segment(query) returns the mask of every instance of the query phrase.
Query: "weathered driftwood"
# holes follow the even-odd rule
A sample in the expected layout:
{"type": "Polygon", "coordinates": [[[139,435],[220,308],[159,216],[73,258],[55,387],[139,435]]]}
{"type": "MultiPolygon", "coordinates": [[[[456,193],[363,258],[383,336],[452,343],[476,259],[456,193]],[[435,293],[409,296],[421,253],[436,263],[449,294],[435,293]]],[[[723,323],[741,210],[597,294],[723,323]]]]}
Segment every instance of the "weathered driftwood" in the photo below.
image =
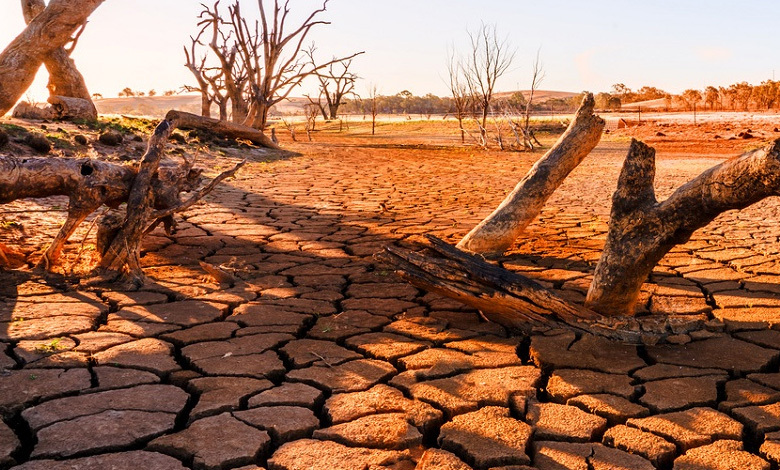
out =
{"type": "MultiPolygon", "coordinates": [[[[51,96],[77,98],[85,101],[79,105],[78,114],[66,113],[66,118],[81,118],[93,120],[97,118],[97,111],[83,77],[76,67],[74,62],[70,57],[75,45],[75,40],[73,46],[68,49],[62,47],[55,49],[44,56],[44,64],[49,74],[48,88],[51,96]]],[[[46,9],[45,0],[22,0],[22,8],[25,21],[28,25],[35,17],[46,9]]],[[[77,39],[86,24],[84,23],[76,36],[77,39]]],[[[75,110],[72,104],[70,109],[75,110]]]]}
{"type": "Polygon", "coordinates": [[[231,138],[247,140],[259,146],[275,149],[280,149],[280,147],[261,131],[244,125],[197,115],[181,111],[172,110],[167,114],[166,119],[171,120],[176,120],[177,127],[185,129],[199,129],[226,136],[231,138]]]}
{"type": "Polygon", "coordinates": [[[524,330],[531,326],[565,327],[635,344],[653,344],[665,341],[668,337],[698,330],[705,326],[702,318],[687,316],[607,317],[582,306],[568,302],[531,279],[489,263],[480,256],[462,251],[432,236],[427,236],[426,240],[416,244],[415,250],[391,246],[376,255],[377,260],[393,267],[395,273],[415,286],[449,297],[479,309],[487,320],[512,328],[524,330]]]}
{"type": "Polygon", "coordinates": [[[9,111],[33,82],[37,70],[48,54],[64,46],[72,40],[72,36],[85,22],[89,16],[104,0],[51,0],[46,8],[32,20],[24,31],[12,41],[0,55],[0,117],[9,111]]]}
{"type": "Polygon", "coordinates": [[[545,203],[553,193],[598,143],[605,123],[601,118],[593,114],[595,102],[592,94],[588,93],[583,99],[574,119],[553,147],[541,158],[535,164],[493,213],[483,220],[458,243],[459,248],[478,253],[501,253],[508,249],[526,227],[537,217],[545,203]]]}
{"type": "Polygon", "coordinates": [[[729,210],[744,208],[769,196],[780,195],[780,138],[766,147],[748,152],[709,169],[679,188],[667,199],[660,203],[656,200],[654,188],[655,166],[655,150],[636,140],[632,142],[614,193],[607,240],[585,302],[588,307],[605,315],[633,315],[641,287],[654,267],[672,247],[687,242],[694,231],[708,224],[718,215],[729,210]]]}

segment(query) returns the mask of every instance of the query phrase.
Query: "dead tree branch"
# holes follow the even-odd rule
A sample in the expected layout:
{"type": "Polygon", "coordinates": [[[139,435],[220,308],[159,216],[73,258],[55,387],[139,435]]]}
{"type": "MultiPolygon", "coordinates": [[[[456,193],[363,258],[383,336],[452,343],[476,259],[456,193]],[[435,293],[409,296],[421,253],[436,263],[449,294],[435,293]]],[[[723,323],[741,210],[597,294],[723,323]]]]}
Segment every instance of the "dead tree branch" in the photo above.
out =
{"type": "Polygon", "coordinates": [[[458,243],[459,248],[479,253],[500,253],[506,250],[539,213],[547,200],[571,172],[590,152],[598,144],[605,122],[593,113],[595,102],[592,94],[587,94],[569,127],[552,148],[541,158],[535,164],[493,213],[483,220],[458,243]]]}

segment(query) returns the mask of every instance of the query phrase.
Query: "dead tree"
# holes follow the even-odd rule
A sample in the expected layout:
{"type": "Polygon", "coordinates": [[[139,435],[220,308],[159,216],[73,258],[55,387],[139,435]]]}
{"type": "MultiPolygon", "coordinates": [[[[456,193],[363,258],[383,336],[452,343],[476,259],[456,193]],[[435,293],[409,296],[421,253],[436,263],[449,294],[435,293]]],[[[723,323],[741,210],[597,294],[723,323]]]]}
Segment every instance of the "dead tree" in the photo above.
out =
{"type": "Polygon", "coordinates": [[[454,51],[449,54],[448,63],[449,88],[453,99],[454,114],[458,122],[461,138],[461,144],[465,143],[465,130],[463,125],[463,121],[467,116],[468,111],[472,105],[472,96],[469,90],[467,82],[463,74],[463,66],[457,61],[454,51]]]}
{"type": "Polygon", "coordinates": [[[371,134],[375,135],[376,124],[376,120],[378,113],[379,109],[378,94],[378,90],[376,85],[371,85],[369,89],[368,98],[370,105],[370,109],[372,120],[372,125],[371,134]]]}
{"type": "Polygon", "coordinates": [[[538,145],[538,141],[534,135],[530,127],[530,119],[534,95],[544,77],[544,73],[541,62],[540,63],[539,51],[537,51],[536,59],[535,59],[532,72],[532,77],[529,96],[525,104],[524,115],[524,120],[522,128],[523,144],[526,150],[534,150],[534,140],[538,145]]]}
{"type": "Polygon", "coordinates": [[[324,119],[328,120],[337,118],[339,109],[345,97],[354,94],[354,89],[358,76],[349,70],[352,64],[352,59],[331,62],[327,68],[323,69],[318,69],[314,55],[314,45],[305,53],[308,55],[312,68],[316,70],[314,74],[317,78],[319,82],[320,97],[324,97],[325,101],[325,107],[321,105],[323,111],[324,119]],[[325,111],[327,105],[327,114],[325,111]]]}
{"type": "MultiPolygon", "coordinates": [[[[86,25],[86,20],[75,34],[69,48],[61,47],[56,49],[44,56],[44,64],[49,74],[48,89],[51,97],[62,97],[71,98],[68,112],[62,113],[68,117],[75,117],[89,119],[97,119],[97,111],[92,101],[92,96],[89,91],[82,75],[77,69],[71,56],[86,25]],[[83,100],[77,105],[72,99],[83,100]]],[[[45,0],[22,0],[22,8],[25,21],[27,25],[38,15],[46,9],[45,0]]]]}
{"type": "Polygon", "coordinates": [[[469,89],[469,93],[473,98],[481,113],[478,122],[483,143],[487,143],[487,122],[493,95],[497,81],[506,73],[514,59],[515,51],[511,50],[507,39],[499,39],[496,27],[483,24],[476,32],[469,32],[470,47],[467,56],[461,60],[462,75],[469,89]]]}
{"type": "Polygon", "coordinates": [[[58,261],[64,244],[83,220],[101,206],[116,207],[123,202],[127,202],[127,214],[120,222],[116,230],[101,228],[100,233],[107,234],[97,244],[103,249],[100,264],[94,273],[96,281],[113,281],[123,274],[137,285],[143,278],[138,261],[138,251],[144,233],[162,220],[170,228],[173,214],[190,207],[211,191],[224,179],[234,175],[244,162],[216,177],[209,184],[194,191],[200,180],[202,170],[194,168],[194,160],[183,158],[183,162],[163,161],[164,146],[172,131],[187,120],[186,114],[171,111],[159,125],[150,139],[149,146],[138,168],[90,159],[0,157],[0,204],[23,198],[37,198],[63,194],[69,198],[68,215],[65,223],[41,259],[40,266],[50,270],[58,261]],[[192,192],[186,200],[181,199],[181,192],[192,192]]]}
{"type": "Polygon", "coordinates": [[[547,200],[571,172],[590,152],[599,142],[605,122],[593,113],[595,102],[592,94],[586,94],[576,115],[566,131],[546,154],[538,160],[516,187],[504,200],[497,209],[474,228],[458,244],[459,248],[479,253],[500,253],[506,250],[539,213],[547,200]]]}
{"type": "Polygon", "coordinates": [[[744,208],[769,196],[780,195],[780,139],[770,145],[751,151],[713,167],[679,188],[667,199],[660,203],[656,200],[654,188],[655,166],[655,150],[640,142],[633,140],[614,194],[608,236],[601,258],[596,268],[586,301],[587,306],[606,315],[632,315],[642,284],[660,259],[674,246],[687,242],[694,231],[708,224],[717,216],[725,211],[744,208]]]}
{"type": "Polygon", "coordinates": [[[780,195],[780,138],[765,148],[751,151],[713,167],[682,186],[663,202],[656,201],[653,185],[655,169],[654,149],[634,140],[624,164],[614,196],[608,237],[584,306],[571,304],[529,279],[488,263],[478,255],[468,254],[432,237],[420,247],[428,251],[422,253],[405,248],[391,247],[377,256],[380,260],[393,266],[397,274],[415,285],[458,300],[478,308],[490,319],[507,326],[518,327],[529,324],[562,325],[608,337],[630,342],[654,343],[673,336],[705,328],[703,317],[658,315],[634,317],[634,307],[640,287],[656,264],[672,247],[687,241],[695,230],[706,225],[722,212],[746,207],[769,196],[780,195]]]}
{"type": "Polygon", "coordinates": [[[47,7],[31,21],[25,30],[10,43],[0,55],[0,116],[8,112],[30,86],[39,67],[48,55],[73,41],[73,36],[85,22],[91,14],[104,0],[51,0],[47,7]]]}

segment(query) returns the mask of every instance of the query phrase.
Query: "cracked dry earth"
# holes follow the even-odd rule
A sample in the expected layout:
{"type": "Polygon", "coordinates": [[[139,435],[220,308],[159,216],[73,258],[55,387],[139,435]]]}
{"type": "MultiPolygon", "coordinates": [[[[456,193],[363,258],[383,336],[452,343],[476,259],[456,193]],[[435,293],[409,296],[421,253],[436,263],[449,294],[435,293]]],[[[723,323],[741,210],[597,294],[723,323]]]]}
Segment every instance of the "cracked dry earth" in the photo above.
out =
{"type": "MultiPolygon", "coordinates": [[[[146,240],[142,261],[150,283],[138,292],[63,290],[37,282],[24,271],[0,272],[0,467],[23,470],[102,469],[259,469],[285,470],[476,469],[771,469],[780,463],[780,332],[768,328],[780,319],[780,265],[777,261],[780,212],[776,200],[725,215],[664,258],[645,287],[641,311],[723,320],[725,325],[677,339],[682,345],[634,347],[565,331],[537,330],[527,337],[481,320],[476,311],[402,283],[370,257],[384,245],[416,234],[433,233],[454,242],[491,210],[539,155],[367,147],[334,144],[301,146],[306,156],[264,163],[253,160],[239,178],[221,187],[206,203],[186,213],[178,233],[169,238],[157,231],[146,240]],[[230,286],[214,285],[198,265],[200,260],[235,271],[239,281],[230,286]]],[[[627,144],[605,142],[575,171],[503,264],[540,281],[574,301],[582,301],[605,236],[610,198],[627,144]]],[[[713,156],[683,157],[659,153],[658,188],[661,196],[720,159],[713,156]]],[[[37,221],[43,234],[22,238],[21,245],[43,245],[56,231],[56,221],[25,210],[61,204],[61,200],[10,203],[4,216],[37,221]]]]}

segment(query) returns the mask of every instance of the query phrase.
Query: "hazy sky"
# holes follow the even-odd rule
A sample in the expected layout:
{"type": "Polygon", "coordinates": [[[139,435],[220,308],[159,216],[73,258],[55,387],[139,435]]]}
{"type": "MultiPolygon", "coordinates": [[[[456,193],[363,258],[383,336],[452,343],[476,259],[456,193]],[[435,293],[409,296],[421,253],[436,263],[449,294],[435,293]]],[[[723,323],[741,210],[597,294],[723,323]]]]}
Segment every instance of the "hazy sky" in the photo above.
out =
{"type": "MultiPolygon", "coordinates": [[[[357,91],[364,92],[372,81],[382,94],[394,94],[406,88],[416,94],[448,94],[444,83],[447,49],[451,44],[462,48],[467,30],[477,28],[481,21],[492,24],[518,49],[514,65],[499,85],[500,90],[527,89],[533,57],[539,47],[546,75],[541,88],[570,91],[606,91],[617,81],[635,89],[648,84],[673,92],[745,80],[754,84],[773,77],[774,70],[780,79],[780,35],[776,34],[780,1],[688,0],[532,0],[331,0],[324,18],[333,23],[312,31],[311,39],[315,41],[321,58],[363,50],[367,52],[352,64],[363,80],[357,91]]],[[[175,89],[194,81],[184,66],[182,47],[196,28],[197,16],[201,8],[199,0],[107,0],[94,12],[73,56],[91,91],[114,97],[125,86],[144,91],[175,89]]],[[[0,47],[4,47],[23,29],[20,0],[0,0],[0,47]]],[[[291,0],[294,11],[306,12],[319,3],[308,0],[291,0]]],[[[44,77],[34,85],[33,96],[46,97],[44,77]]],[[[240,0],[245,12],[257,12],[257,0],[240,0]]],[[[230,0],[222,0],[224,9],[230,0]]]]}

